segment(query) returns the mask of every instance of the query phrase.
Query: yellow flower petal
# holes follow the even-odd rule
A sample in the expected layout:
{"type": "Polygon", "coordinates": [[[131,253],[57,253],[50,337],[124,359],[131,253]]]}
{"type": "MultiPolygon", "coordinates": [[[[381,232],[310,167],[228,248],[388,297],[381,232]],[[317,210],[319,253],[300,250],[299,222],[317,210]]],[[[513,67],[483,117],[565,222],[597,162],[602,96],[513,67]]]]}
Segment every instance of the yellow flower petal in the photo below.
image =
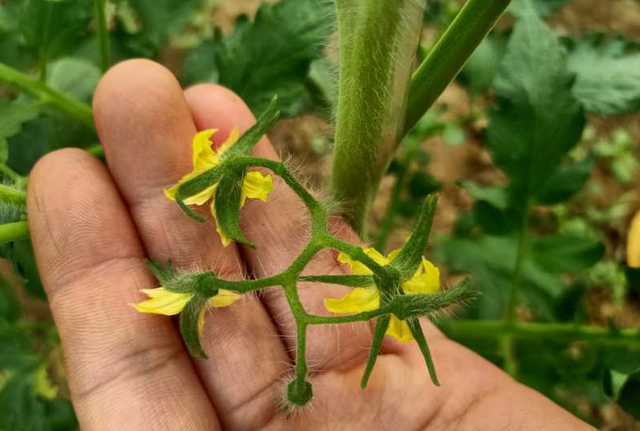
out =
{"type": "Polygon", "coordinates": [[[378,291],[374,286],[367,288],[356,288],[340,299],[330,298],[325,299],[325,306],[328,311],[335,313],[356,313],[366,311],[371,311],[379,308],[379,304],[380,296],[378,291]]]}
{"type": "MultiPolygon", "coordinates": [[[[339,253],[337,260],[341,263],[348,264],[351,270],[352,274],[357,275],[371,275],[372,271],[368,267],[362,263],[353,259],[348,255],[344,253],[339,253]]],[[[389,260],[380,253],[374,248],[368,248],[363,250],[369,257],[377,263],[383,266],[388,264],[389,260]]]]}
{"type": "Polygon", "coordinates": [[[259,199],[266,203],[269,195],[269,194],[273,189],[273,180],[271,175],[263,175],[259,172],[252,171],[247,173],[244,179],[242,189],[241,206],[244,206],[247,198],[254,199],[259,199]]]}
{"type": "Polygon", "coordinates": [[[421,267],[416,272],[414,276],[409,280],[403,283],[402,287],[405,292],[411,294],[422,294],[435,293],[440,290],[440,272],[438,268],[425,258],[423,256],[421,267]]]}
{"type": "Polygon", "coordinates": [[[635,215],[632,221],[628,235],[627,246],[627,265],[632,268],[640,268],[640,210],[635,215]]]}
{"type": "Polygon", "coordinates": [[[220,156],[225,152],[234,144],[237,142],[240,135],[240,130],[236,127],[234,127],[230,133],[228,139],[217,149],[217,153],[219,157],[220,156]]]}
{"type": "Polygon", "coordinates": [[[193,160],[194,172],[203,172],[216,166],[220,162],[219,155],[212,148],[212,142],[210,138],[217,132],[217,129],[207,129],[196,134],[192,142],[193,152],[193,160]]]}
{"type": "Polygon", "coordinates": [[[140,290],[147,295],[150,299],[132,305],[136,310],[142,313],[146,313],[168,315],[175,315],[180,313],[184,308],[191,298],[192,295],[187,293],[180,293],[172,292],[162,287],[157,288],[140,290]]]}
{"type": "Polygon", "coordinates": [[[216,308],[225,307],[229,306],[239,300],[242,296],[235,292],[224,289],[220,289],[217,295],[209,299],[209,304],[216,308]]]}
{"type": "Polygon", "coordinates": [[[389,326],[386,332],[386,334],[390,335],[396,338],[402,342],[406,342],[410,341],[414,339],[407,322],[399,319],[393,315],[391,315],[390,322],[389,326]]]}
{"type": "Polygon", "coordinates": [[[402,248],[399,248],[392,251],[387,255],[387,260],[388,258],[389,262],[393,261],[400,253],[402,250],[402,248]]]}

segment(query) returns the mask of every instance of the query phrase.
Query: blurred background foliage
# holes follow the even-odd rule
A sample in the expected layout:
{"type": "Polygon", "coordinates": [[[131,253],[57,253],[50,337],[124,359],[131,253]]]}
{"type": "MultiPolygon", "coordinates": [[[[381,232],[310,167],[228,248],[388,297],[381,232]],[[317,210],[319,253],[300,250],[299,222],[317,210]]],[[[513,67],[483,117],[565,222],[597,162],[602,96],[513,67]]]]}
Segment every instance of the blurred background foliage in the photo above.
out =
{"type": "MultiPolygon", "coordinates": [[[[438,190],[441,195],[431,253],[450,285],[468,273],[480,295],[475,302],[437,320],[443,330],[590,423],[608,430],[640,429],[640,272],[626,266],[626,237],[631,217],[640,207],[638,160],[640,136],[640,4],[631,0],[515,0],[507,13],[469,61],[458,78],[403,141],[374,206],[370,239],[381,251],[402,245],[424,196],[438,190]],[[512,303],[514,287],[522,301],[512,303]]],[[[331,114],[337,97],[334,22],[330,3],[322,0],[108,0],[105,6],[111,62],[137,57],[151,58],[168,66],[186,86],[201,82],[217,82],[234,90],[258,113],[275,93],[286,116],[270,133],[274,145],[318,188],[327,183],[331,158],[331,114]]],[[[0,282],[0,430],[74,430],[77,426],[66,388],[59,341],[49,314],[29,240],[1,244],[3,260],[0,282]]],[[[93,0],[0,0],[0,63],[79,102],[89,104],[101,73],[101,47],[93,0]]],[[[30,169],[43,154],[67,146],[84,147],[100,156],[95,129],[78,115],[60,109],[60,101],[38,92],[21,92],[0,67],[0,172],[4,186],[24,191],[30,169]]],[[[463,0],[430,0],[424,15],[425,25],[417,55],[422,60],[460,9],[463,0]]],[[[22,222],[27,214],[20,200],[0,202],[0,223],[22,222]]]]}

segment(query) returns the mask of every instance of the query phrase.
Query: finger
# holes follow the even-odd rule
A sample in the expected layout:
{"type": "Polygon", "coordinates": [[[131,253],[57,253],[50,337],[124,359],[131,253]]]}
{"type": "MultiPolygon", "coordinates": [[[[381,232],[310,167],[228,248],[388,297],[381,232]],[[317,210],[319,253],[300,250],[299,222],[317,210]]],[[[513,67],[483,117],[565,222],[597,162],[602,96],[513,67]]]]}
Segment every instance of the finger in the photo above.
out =
{"type": "MultiPolygon", "coordinates": [[[[274,188],[267,203],[249,200],[243,210],[242,219],[243,230],[249,239],[256,243],[256,249],[242,248],[249,271],[261,277],[273,275],[282,272],[297,256],[309,238],[308,213],[300,200],[280,179],[275,179],[274,188]]],[[[360,323],[346,326],[314,326],[309,328],[307,351],[308,361],[315,371],[328,369],[339,365],[349,367],[367,356],[371,340],[370,323],[360,323]]],[[[217,99],[221,87],[213,85],[202,85],[189,99],[197,126],[201,128],[214,127],[222,117],[238,125],[243,132],[256,122],[248,107],[235,95],[234,111],[229,112],[217,99]]],[[[264,301],[277,322],[288,348],[294,349],[296,329],[284,295],[279,288],[265,293],[264,301]]],[[[300,283],[300,297],[309,313],[329,315],[324,306],[324,298],[330,296],[341,297],[350,291],[346,287],[300,283]]],[[[340,274],[344,269],[336,262],[335,253],[327,250],[319,254],[307,270],[316,274],[340,274]]],[[[255,155],[272,159],[278,158],[268,139],[264,137],[254,150],[255,155]]],[[[341,221],[335,220],[334,231],[348,240],[357,240],[357,236],[341,221]]]]}
{"type": "Polygon", "coordinates": [[[136,313],[127,305],[138,298],[138,289],[151,286],[154,282],[146,269],[144,253],[126,208],[104,166],[88,154],[79,150],[62,150],[44,157],[34,168],[29,181],[28,206],[30,228],[39,270],[49,297],[51,309],[60,334],[65,355],[72,398],[82,429],[102,430],[167,429],[218,429],[217,419],[186,353],[181,346],[177,332],[168,320],[136,313]]]}
{"type": "MultiPolygon", "coordinates": [[[[151,257],[164,261],[171,259],[180,269],[211,269],[224,279],[240,279],[244,272],[236,246],[223,247],[212,220],[201,224],[189,218],[164,196],[164,189],[171,186],[192,169],[191,140],[197,131],[181,88],[171,73],[158,64],[138,60],[123,63],[113,68],[103,79],[94,98],[96,122],[112,173],[130,208],[144,245],[151,257]]],[[[248,294],[243,300],[230,307],[213,310],[206,317],[203,347],[210,357],[207,361],[196,360],[196,366],[225,428],[259,428],[265,420],[263,416],[273,413],[277,382],[284,366],[289,360],[270,319],[259,300],[248,294]]],[[[218,122],[210,127],[230,128],[226,122],[218,122]]],[[[228,100],[219,100],[225,109],[233,110],[233,105],[227,106],[228,100]]],[[[220,132],[213,137],[220,143],[220,132]]]]}

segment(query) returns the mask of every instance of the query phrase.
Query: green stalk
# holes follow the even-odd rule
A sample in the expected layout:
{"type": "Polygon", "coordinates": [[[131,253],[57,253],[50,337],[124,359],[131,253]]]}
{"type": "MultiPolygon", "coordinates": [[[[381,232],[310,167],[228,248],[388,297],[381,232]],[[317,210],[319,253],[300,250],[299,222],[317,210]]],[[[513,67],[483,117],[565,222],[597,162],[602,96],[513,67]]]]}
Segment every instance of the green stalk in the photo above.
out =
{"type": "Polygon", "coordinates": [[[14,222],[0,225],[0,244],[21,240],[28,239],[29,237],[29,227],[28,222],[24,221],[14,222]]]}
{"type": "Polygon", "coordinates": [[[611,346],[640,346],[640,329],[631,329],[613,330],[608,328],[561,323],[548,323],[524,322],[512,324],[498,320],[448,320],[439,322],[439,327],[449,336],[455,339],[471,338],[476,339],[499,339],[506,336],[519,340],[539,341],[545,339],[564,342],[585,341],[611,346]]]}
{"type": "Polygon", "coordinates": [[[404,120],[411,68],[422,25],[422,18],[425,0],[336,0],[340,38],[340,72],[332,183],[333,197],[339,203],[342,214],[361,235],[365,229],[367,214],[382,177],[385,173],[397,143],[404,129],[404,120]]]}
{"type": "Polygon", "coordinates": [[[518,245],[512,281],[512,285],[506,312],[506,320],[508,324],[513,324],[516,320],[516,315],[521,283],[523,265],[527,249],[528,227],[530,209],[530,205],[528,202],[525,207],[519,234],[518,245]]]}
{"type": "Polygon", "coordinates": [[[15,189],[15,188],[0,184],[0,201],[24,206],[26,203],[26,193],[20,190],[15,189]]]}
{"type": "Polygon", "coordinates": [[[455,78],[474,51],[494,26],[512,0],[468,0],[454,20],[413,75],[407,105],[406,120],[404,126],[405,133],[409,131],[433,104],[449,84],[455,78]]]}
{"type": "Polygon", "coordinates": [[[105,12],[106,2],[105,0],[95,0],[95,7],[97,27],[98,35],[100,43],[101,63],[101,69],[103,73],[107,71],[110,66],[110,42],[108,25],[105,12]]]}
{"type": "Polygon", "coordinates": [[[0,62],[0,81],[56,107],[70,116],[74,118],[89,128],[94,129],[93,117],[91,109],[88,105],[53,89],[41,82],[5,64],[0,62]]]}

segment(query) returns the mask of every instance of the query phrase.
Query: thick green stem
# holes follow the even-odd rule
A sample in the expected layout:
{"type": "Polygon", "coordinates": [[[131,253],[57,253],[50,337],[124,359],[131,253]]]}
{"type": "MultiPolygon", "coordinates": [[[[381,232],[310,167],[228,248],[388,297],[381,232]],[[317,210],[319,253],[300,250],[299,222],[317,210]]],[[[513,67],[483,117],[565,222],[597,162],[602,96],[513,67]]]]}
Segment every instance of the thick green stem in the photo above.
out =
{"type": "Polygon", "coordinates": [[[105,8],[106,4],[106,0],[95,0],[95,6],[97,30],[100,43],[101,63],[101,69],[103,73],[107,71],[110,66],[110,44],[108,24],[106,18],[105,8]]]}
{"type": "Polygon", "coordinates": [[[65,94],[59,92],[49,87],[43,83],[17,70],[10,67],[3,63],[0,63],[0,81],[54,106],[93,130],[94,126],[93,117],[91,109],[88,105],[73,98],[65,94]]]}
{"type": "Polygon", "coordinates": [[[4,185],[0,184],[0,201],[24,206],[26,203],[26,193],[20,190],[4,185]]]}
{"type": "Polygon", "coordinates": [[[510,324],[504,321],[494,320],[444,320],[439,323],[439,327],[449,336],[455,339],[473,338],[478,339],[499,339],[505,336],[524,341],[528,340],[537,341],[545,339],[564,342],[585,341],[612,346],[640,346],[640,329],[631,329],[615,330],[594,326],[584,326],[562,323],[520,323],[510,324]]]}
{"type": "Polygon", "coordinates": [[[422,26],[424,0],[336,0],[340,37],[340,72],[332,183],[333,197],[341,205],[340,210],[352,226],[360,233],[364,232],[367,214],[382,177],[385,173],[403,129],[411,67],[422,26]]]}
{"type": "Polygon", "coordinates": [[[520,291],[523,265],[527,249],[528,227],[530,208],[530,204],[527,204],[525,208],[520,229],[513,275],[512,280],[512,285],[506,311],[506,319],[507,323],[512,324],[516,321],[516,314],[520,291]]]}
{"type": "Polygon", "coordinates": [[[28,222],[24,221],[14,222],[0,225],[0,244],[21,240],[29,239],[29,227],[28,222]]]}
{"type": "Polygon", "coordinates": [[[462,9],[448,28],[413,75],[407,105],[406,120],[404,126],[405,133],[409,131],[434,103],[453,79],[457,76],[464,65],[478,46],[490,31],[509,5],[512,0],[468,0],[462,9]]]}

